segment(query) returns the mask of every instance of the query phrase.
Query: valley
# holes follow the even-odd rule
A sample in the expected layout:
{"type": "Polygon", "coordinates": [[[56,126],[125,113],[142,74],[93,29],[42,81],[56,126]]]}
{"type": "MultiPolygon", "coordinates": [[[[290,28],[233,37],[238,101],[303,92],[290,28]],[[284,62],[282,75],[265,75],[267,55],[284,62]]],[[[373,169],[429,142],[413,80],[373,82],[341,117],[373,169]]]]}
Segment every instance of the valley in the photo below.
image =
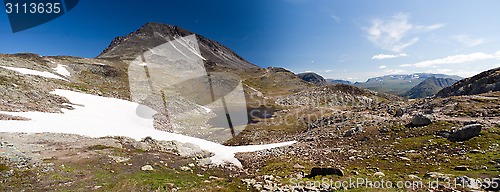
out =
{"type": "Polygon", "coordinates": [[[499,190],[500,156],[500,68],[495,68],[469,78],[436,74],[393,75],[370,79],[364,83],[351,83],[326,79],[316,74],[297,75],[287,69],[276,67],[262,68],[247,61],[227,47],[220,43],[176,26],[157,23],[147,23],[137,30],[122,37],[117,37],[95,59],[66,56],[43,56],[32,53],[0,54],[0,191],[300,191],[329,191],[342,190],[365,191],[452,191],[499,190]],[[381,182],[394,184],[389,188],[380,189],[372,184],[381,182]],[[354,180],[363,181],[353,185],[343,185],[354,180]],[[146,75],[131,72],[132,70],[144,70],[146,75]],[[397,186],[398,182],[413,184],[409,186],[397,186]],[[410,99],[403,97],[408,91],[410,99]]]}

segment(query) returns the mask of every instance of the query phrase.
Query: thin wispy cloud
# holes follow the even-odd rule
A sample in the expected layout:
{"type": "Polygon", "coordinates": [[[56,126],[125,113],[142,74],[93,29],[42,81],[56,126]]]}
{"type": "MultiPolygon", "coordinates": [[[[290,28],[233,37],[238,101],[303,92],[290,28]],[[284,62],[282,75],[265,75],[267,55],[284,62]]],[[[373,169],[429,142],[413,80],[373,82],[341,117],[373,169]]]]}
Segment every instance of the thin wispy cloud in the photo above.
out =
{"type": "Polygon", "coordinates": [[[389,69],[385,71],[387,74],[404,74],[409,73],[405,70],[401,69],[389,69]]]}
{"type": "Polygon", "coordinates": [[[386,65],[382,65],[377,68],[382,69],[384,69],[388,67],[386,65]]]}
{"type": "Polygon", "coordinates": [[[467,35],[455,35],[457,36],[453,36],[453,40],[454,39],[460,43],[461,43],[469,47],[473,47],[485,43],[486,40],[483,38],[472,38],[467,35]]]}
{"type": "Polygon", "coordinates": [[[374,55],[372,58],[372,60],[377,60],[388,59],[400,57],[407,57],[408,55],[409,54],[402,53],[400,54],[382,54],[374,55]]]}
{"type": "Polygon", "coordinates": [[[370,27],[364,29],[368,35],[368,39],[377,47],[387,50],[395,52],[400,52],[419,41],[419,37],[416,34],[428,32],[438,29],[444,26],[444,24],[420,25],[410,23],[409,18],[410,18],[409,14],[405,13],[395,13],[391,18],[383,20],[384,19],[376,19],[372,20],[370,27]]]}
{"type": "Polygon", "coordinates": [[[331,14],[330,17],[335,21],[338,23],[342,22],[341,21],[341,18],[335,15],[331,14]]]}
{"type": "Polygon", "coordinates": [[[437,65],[450,64],[457,64],[461,63],[472,62],[481,60],[494,59],[500,59],[500,51],[498,51],[494,54],[488,54],[481,52],[477,52],[469,54],[452,55],[444,58],[431,60],[423,61],[411,64],[405,64],[399,66],[406,67],[432,67],[437,65]]]}

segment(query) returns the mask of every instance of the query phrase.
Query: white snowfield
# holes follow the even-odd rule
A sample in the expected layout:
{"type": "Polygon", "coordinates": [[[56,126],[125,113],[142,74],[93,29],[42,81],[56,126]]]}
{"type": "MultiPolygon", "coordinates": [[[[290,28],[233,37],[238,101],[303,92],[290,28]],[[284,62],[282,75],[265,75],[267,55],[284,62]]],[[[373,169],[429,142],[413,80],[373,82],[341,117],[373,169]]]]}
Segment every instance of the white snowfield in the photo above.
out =
{"type": "Polygon", "coordinates": [[[27,75],[32,75],[41,76],[47,78],[58,79],[66,81],[68,81],[68,80],[52,73],[44,71],[43,72],[41,71],[33,70],[24,68],[10,67],[4,66],[0,66],[1,67],[10,70],[14,71],[27,75]]]}
{"type": "MultiPolygon", "coordinates": [[[[50,93],[65,97],[73,104],[74,110],[62,109],[63,113],[23,112],[0,112],[9,115],[25,117],[31,119],[28,121],[0,121],[0,132],[13,132],[36,133],[46,132],[75,134],[93,137],[116,136],[124,136],[133,138],[139,140],[148,136],[158,140],[175,140],[181,142],[199,145],[201,149],[211,152],[215,155],[210,158],[213,164],[219,164],[231,163],[242,168],[241,162],[235,158],[235,153],[240,152],[250,152],[284,146],[294,144],[296,141],[263,145],[237,146],[226,146],[213,142],[188,136],[157,130],[153,128],[153,118],[142,118],[136,115],[136,110],[139,104],[129,101],[92,95],[65,90],[58,89],[50,93]]],[[[146,114],[152,116],[157,113],[152,109],[147,107],[150,111],[146,114]]]]}

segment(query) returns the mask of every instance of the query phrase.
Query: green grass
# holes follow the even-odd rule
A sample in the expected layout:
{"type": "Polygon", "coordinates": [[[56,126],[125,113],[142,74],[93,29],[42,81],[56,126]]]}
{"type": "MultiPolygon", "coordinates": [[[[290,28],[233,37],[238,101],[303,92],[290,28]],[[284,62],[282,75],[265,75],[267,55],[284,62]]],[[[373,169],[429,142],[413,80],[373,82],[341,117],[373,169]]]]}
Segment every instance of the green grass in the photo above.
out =
{"type": "Polygon", "coordinates": [[[0,165],[0,171],[6,171],[10,169],[7,165],[1,164],[0,165]]]}

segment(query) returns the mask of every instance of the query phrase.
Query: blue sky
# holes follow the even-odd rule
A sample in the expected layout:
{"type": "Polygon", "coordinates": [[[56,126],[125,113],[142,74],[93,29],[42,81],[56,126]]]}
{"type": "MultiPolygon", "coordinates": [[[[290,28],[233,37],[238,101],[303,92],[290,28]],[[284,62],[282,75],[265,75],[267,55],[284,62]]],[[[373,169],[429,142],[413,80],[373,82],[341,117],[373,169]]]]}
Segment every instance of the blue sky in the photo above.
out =
{"type": "Polygon", "coordinates": [[[284,67],[295,72],[314,71],[328,78],[362,81],[374,76],[420,72],[443,73],[468,77],[485,70],[500,66],[500,26],[497,20],[500,16],[500,1],[490,0],[443,0],[439,1],[423,0],[402,1],[380,0],[361,1],[357,0],[344,1],[322,0],[220,0],[206,1],[198,0],[130,1],[110,1],[82,0],[73,10],[50,22],[22,32],[12,33],[5,13],[0,15],[0,53],[32,52],[44,55],[68,55],[86,57],[94,57],[100,53],[115,36],[125,35],[137,29],[147,22],[158,22],[177,25],[223,43],[251,62],[263,67],[274,66],[284,67]]]}

